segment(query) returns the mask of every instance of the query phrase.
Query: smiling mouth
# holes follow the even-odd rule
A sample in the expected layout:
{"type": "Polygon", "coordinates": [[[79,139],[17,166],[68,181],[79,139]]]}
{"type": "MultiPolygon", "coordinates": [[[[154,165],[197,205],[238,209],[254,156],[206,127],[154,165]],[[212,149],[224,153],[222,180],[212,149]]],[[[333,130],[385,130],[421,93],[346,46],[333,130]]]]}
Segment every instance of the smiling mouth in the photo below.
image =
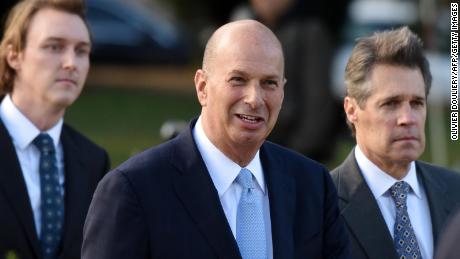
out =
{"type": "Polygon", "coordinates": [[[264,121],[263,118],[256,116],[246,115],[240,114],[235,115],[242,120],[249,123],[256,123],[264,121]]]}
{"type": "Polygon", "coordinates": [[[58,79],[57,82],[69,83],[72,84],[76,85],[76,81],[69,79],[58,79]]]}

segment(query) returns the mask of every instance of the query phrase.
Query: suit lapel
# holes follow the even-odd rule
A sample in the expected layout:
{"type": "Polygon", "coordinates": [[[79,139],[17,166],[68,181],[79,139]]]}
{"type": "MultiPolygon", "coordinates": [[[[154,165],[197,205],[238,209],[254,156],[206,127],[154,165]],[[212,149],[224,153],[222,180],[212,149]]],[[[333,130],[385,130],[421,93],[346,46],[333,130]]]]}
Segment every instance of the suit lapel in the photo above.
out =
{"type": "Polygon", "coordinates": [[[396,256],[391,235],[384,220],[377,203],[372,193],[362,176],[359,168],[356,162],[353,150],[339,169],[339,178],[338,193],[340,198],[345,204],[342,209],[342,213],[351,233],[357,240],[369,258],[396,258],[396,256]]]}
{"type": "Polygon", "coordinates": [[[20,222],[23,228],[36,257],[39,257],[40,253],[40,249],[38,237],[36,231],[33,214],[26,186],[22,175],[22,171],[11,139],[8,132],[4,126],[2,121],[0,119],[0,151],[1,149],[0,162],[1,166],[0,171],[0,191],[3,191],[13,210],[20,222]]]}
{"type": "Polygon", "coordinates": [[[81,173],[87,171],[80,159],[82,151],[77,148],[77,143],[75,143],[64,126],[62,131],[61,138],[64,154],[64,159],[65,167],[64,171],[65,177],[65,219],[61,253],[62,253],[68,249],[65,249],[77,240],[72,240],[75,235],[76,231],[82,231],[79,227],[80,225],[79,220],[81,211],[85,211],[84,205],[81,199],[80,190],[87,190],[86,186],[89,180],[84,177],[88,174],[81,173]]]}
{"type": "Polygon", "coordinates": [[[437,176],[435,172],[430,171],[426,166],[419,162],[416,162],[416,167],[421,179],[425,189],[427,195],[429,206],[431,218],[433,233],[433,237],[434,247],[436,247],[437,241],[442,228],[446,222],[451,211],[455,207],[455,203],[450,199],[448,195],[445,195],[446,191],[445,183],[442,182],[439,176],[437,176]]]}
{"type": "Polygon", "coordinates": [[[270,152],[268,145],[263,145],[261,149],[261,160],[265,176],[267,183],[270,208],[271,230],[272,234],[273,254],[273,258],[290,258],[294,257],[294,243],[292,231],[293,227],[293,219],[295,212],[295,188],[295,184],[294,180],[290,175],[285,165],[285,161],[283,161],[270,152]]]}
{"type": "Polygon", "coordinates": [[[241,258],[237,244],[234,238],[220,202],[217,191],[215,187],[198,150],[193,139],[191,131],[196,121],[193,121],[190,125],[189,129],[180,135],[175,140],[175,151],[171,158],[171,162],[181,173],[175,175],[174,184],[177,195],[190,215],[196,223],[199,229],[213,249],[218,258],[241,258]]]}

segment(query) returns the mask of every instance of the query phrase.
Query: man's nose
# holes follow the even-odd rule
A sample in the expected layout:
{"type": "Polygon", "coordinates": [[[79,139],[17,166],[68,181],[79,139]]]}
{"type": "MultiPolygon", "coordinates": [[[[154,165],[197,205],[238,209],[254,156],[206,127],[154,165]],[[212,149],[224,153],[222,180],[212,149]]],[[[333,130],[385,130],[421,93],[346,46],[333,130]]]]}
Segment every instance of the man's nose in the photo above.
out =
{"type": "Polygon", "coordinates": [[[416,123],[417,114],[416,113],[415,109],[413,109],[409,103],[402,105],[398,118],[398,124],[401,125],[411,125],[416,123]]]}
{"type": "Polygon", "coordinates": [[[263,103],[263,93],[260,85],[257,81],[256,83],[250,84],[250,85],[247,89],[245,100],[245,104],[246,102],[251,108],[252,109],[256,109],[260,107],[263,103]]]}
{"type": "Polygon", "coordinates": [[[71,70],[75,70],[76,68],[76,53],[72,50],[67,50],[64,55],[63,60],[63,67],[66,69],[71,70]]]}

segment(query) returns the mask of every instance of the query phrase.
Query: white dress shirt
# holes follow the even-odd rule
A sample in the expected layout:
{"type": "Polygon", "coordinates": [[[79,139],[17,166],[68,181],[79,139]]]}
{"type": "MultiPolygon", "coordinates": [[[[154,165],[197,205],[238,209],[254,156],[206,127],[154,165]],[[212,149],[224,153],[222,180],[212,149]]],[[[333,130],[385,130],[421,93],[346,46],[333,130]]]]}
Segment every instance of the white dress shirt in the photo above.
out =
{"type": "MultiPolygon", "coordinates": [[[[429,209],[429,205],[423,185],[418,180],[416,171],[415,162],[410,162],[410,168],[408,174],[401,180],[406,182],[411,186],[407,201],[407,208],[410,220],[416,236],[422,257],[428,259],[433,257],[433,238],[431,216],[429,209]]],[[[365,180],[376,199],[382,215],[393,238],[394,227],[396,212],[395,204],[389,190],[398,180],[383,171],[367,158],[359,147],[360,146],[356,146],[355,151],[355,156],[359,167],[363,175],[365,180]]]]}
{"type": "MultiPolygon", "coordinates": [[[[196,123],[193,132],[193,136],[199,151],[205,163],[214,185],[217,190],[220,200],[222,206],[228,222],[235,238],[236,238],[236,220],[237,210],[242,191],[242,187],[234,181],[242,168],[230,159],[217,148],[209,139],[206,135],[202,126],[200,117],[196,123]]],[[[258,151],[252,161],[245,167],[251,171],[257,181],[256,188],[256,192],[262,193],[263,201],[263,209],[266,235],[268,258],[273,258],[272,243],[271,225],[268,194],[265,183],[263,171],[258,151]]]]}
{"type": "MultiPolygon", "coordinates": [[[[39,165],[40,153],[38,149],[34,146],[32,142],[41,132],[15,105],[12,101],[10,95],[6,95],[3,99],[0,106],[0,118],[5,126],[12,140],[20,165],[22,171],[22,175],[26,185],[31,207],[33,211],[35,226],[38,237],[40,237],[41,229],[41,193],[40,186],[39,165]]],[[[56,151],[59,180],[62,194],[64,195],[64,171],[63,150],[60,141],[60,136],[63,123],[62,117],[58,123],[44,133],[49,134],[54,143],[56,151]]]]}

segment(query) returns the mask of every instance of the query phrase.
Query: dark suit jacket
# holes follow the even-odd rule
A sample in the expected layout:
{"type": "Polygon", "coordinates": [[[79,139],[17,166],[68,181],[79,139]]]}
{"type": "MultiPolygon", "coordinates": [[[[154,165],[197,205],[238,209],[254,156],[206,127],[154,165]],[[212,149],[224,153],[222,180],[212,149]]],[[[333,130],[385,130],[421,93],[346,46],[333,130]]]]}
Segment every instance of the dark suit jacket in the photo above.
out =
{"type": "MultiPolygon", "coordinates": [[[[356,161],[353,150],[344,162],[337,168],[331,172],[334,183],[336,185],[339,198],[339,206],[350,234],[352,258],[387,259],[397,258],[392,238],[376,201],[370,189],[364,179],[356,161]]],[[[425,188],[430,210],[433,232],[434,246],[435,248],[439,234],[443,228],[450,212],[456,207],[460,200],[460,175],[446,169],[421,162],[416,161],[416,167],[418,178],[425,188]]]]}
{"type": "MultiPolygon", "coordinates": [[[[135,156],[105,176],[98,186],[91,204],[85,224],[82,257],[86,259],[165,258],[241,258],[236,242],[227,221],[216,190],[192,136],[193,122],[188,129],[173,140],[135,156]]],[[[286,259],[293,258],[348,258],[348,242],[345,229],[338,210],[336,192],[329,175],[323,166],[298,154],[266,141],[260,149],[260,156],[268,188],[271,220],[274,258],[286,259]]]]}
{"type": "Polygon", "coordinates": [[[458,208],[456,212],[455,212],[444,230],[445,230],[440,237],[437,251],[434,257],[436,259],[454,259],[459,258],[460,254],[460,247],[459,243],[460,237],[460,211],[458,208]]]}
{"type": "MultiPolygon", "coordinates": [[[[66,259],[79,259],[81,247],[84,220],[94,191],[98,182],[108,170],[109,162],[107,153],[71,128],[64,124],[61,135],[61,139],[64,151],[65,195],[65,213],[64,232],[59,254],[59,258],[66,259]]],[[[1,120],[0,121],[0,259],[4,258],[9,254],[15,254],[17,259],[41,259],[40,245],[36,230],[30,201],[21,169],[12,140],[1,120]]]]}

